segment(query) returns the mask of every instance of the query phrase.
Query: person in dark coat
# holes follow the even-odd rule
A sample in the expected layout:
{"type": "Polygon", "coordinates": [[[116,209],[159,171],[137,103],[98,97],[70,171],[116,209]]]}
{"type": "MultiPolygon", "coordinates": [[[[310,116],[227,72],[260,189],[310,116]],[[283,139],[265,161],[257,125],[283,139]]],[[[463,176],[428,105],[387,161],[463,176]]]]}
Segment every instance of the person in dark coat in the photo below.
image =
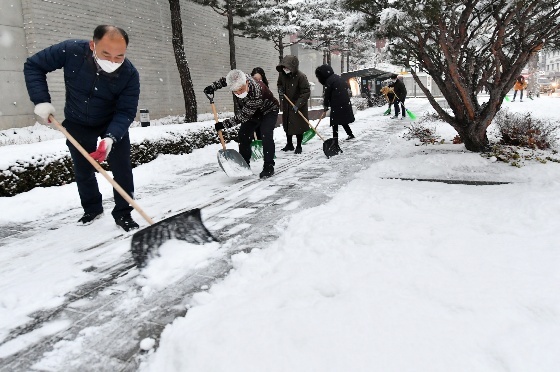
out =
{"type": "Polygon", "coordinates": [[[273,135],[279,111],[279,103],[265,84],[260,80],[256,80],[246,75],[243,71],[235,69],[230,71],[225,78],[221,78],[205,88],[204,93],[213,94],[215,90],[228,86],[232,93],[239,108],[239,112],[234,117],[215,124],[216,131],[240,125],[238,134],[239,152],[246,162],[250,165],[251,155],[251,144],[255,130],[259,128],[262,135],[262,141],[264,156],[264,163],[260,178],[268,178],[274,174],[274,165],[275,145],[273,135]]]}
{"type": "MultiPolygon", "coordinates": [[[[253,79],[262,81],[266,86],[268,89],[269,87],[269,83],[264,70],[260,67],[255,67],[251,72],[251,77],[253,77],[253,79]]],[[[261,140],[262,140],[262,135],[260,131],[260,127],[261,126],[257,127],[255,131],[255,135],[256,139],[261,140]]]]}
{"type": "Polygon", "coordinates": [[[402,75],[399,80],[399,75],[393,74],[391,77],[391,82],[388,87],[393,87],[394,92],[395,96],[394,103],[395,115],[390,118],[399,118],[399,112],[402,112],[402,119],[404,119],[406,115],[405,107],[404,104],[407,94],[406,86],[404,84],[402,80],[402,75]]]}
{"type": "Polygon", "coordinates": [[[279,73],[277,84],[279,96],[282,103],[282,111],[283,127],[286,133],[287,139],[287,144],[281,151],[294,151],[295,154],[300,154],[302,150],[303,133],[309,129],[309,126],[305,119],[308,119],[308,102],[311,92],[309,83],[305,74],[299,70],[299,62],[296,56],[287,54],[276,68],[279,73]],[[296,135],[297,143],[295,149],[293,145],[293,136],[296,135]],[[284,93],[294,104],[294,108],[284,97],[284,93]],[[299,111],[306,118],[304,119],[299,115],[299,111]]]}
{"type": "MultiPolygon", "coordinates": [[[[68,40],[49,47],[28,58],[24,65],[24,73],[27,89],[31,100],[35,105],[35,113],[47,123],[50,115],[55,114],[55,109],[51,102],[46,76],[50,72],[63,68],[66,93],[63,127],[99,162],[107,160],[116,182],[132,197],[134,193],[133,177],[130,156],[130,142],[128,130],[136,115],[140,91],[139,73],[125,55],[129,40],[126,32],[120,27],[101,25],[94,30],[93,40],[68,40]],[[97,146],[99,136],[101,140],[97,146]]],[[[84,214],[78,221],[78,225],[88,225],[103,215],[102,196],[99,191],[94,168],[68,140],[67,142],[73,162],[76,181],[84,214]]],[[[112,213],[117,225],[127,231],[138,228],[138,224],[131,218],[132,208],[115,190],[114,194],[115,206],[112,213]]]]}
{"type": "Polygon", "coordinates": [[[347,135],[347,140],[355,139],[349,124],[355,121],[349,94],[350,87],[347,82],[343,80],[340,76],[335,74],[331,66],[325,64],[320,66],[315,70],[315,74],[318,80],[325,88],[323,105],[325,110],[331,109],[330,116],[330,124],[333,130],[333,138],[338,139],[338,125],[342,125],[347,135]]]}

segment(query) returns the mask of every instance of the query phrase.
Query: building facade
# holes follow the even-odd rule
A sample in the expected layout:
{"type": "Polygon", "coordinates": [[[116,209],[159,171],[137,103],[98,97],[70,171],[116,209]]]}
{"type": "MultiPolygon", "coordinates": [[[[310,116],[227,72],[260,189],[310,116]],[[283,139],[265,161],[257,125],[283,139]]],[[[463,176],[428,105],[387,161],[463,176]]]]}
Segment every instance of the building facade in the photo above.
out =
{"type": "MultiPolygon", "coordinates": [[[[91,39],[95,27],[100,24],[109,24],[121,27],[129,33],[130,43],[126,55],[139,71],[141,86],[139,109],[148,108],[151,119],[184,114],[184,101],[171,40],[171,24],[169,4],[167,0],[60,0],[56,1],[36,0],[1,0],[0,5],[0,93],[0,129],[12,128],[33,125],[36,119],[26,90],[23,73],[23,64],[27,57],[53,44],[69,39],[91,39]]],[[[225,75],[230,69],[228,35],[224,27],[226,19],[209,8],[187,1],[182,1],[181,6],[185,47],[197,100],[198,114],[211,113],[210,104],[202,92],[205,86],[225,75]]],[[[276,94],[275,84],[278,76],[275,68],[278,63],[278,53],[271,42],[265,40],[236,37],[236,67],[248,73],[257,65],[264,69],[271,84],[272,91],[276,94]]],[[[47,75],[52,102],[57,111],[57,118],[62,120],[65,94],[61,70],[47,75]]],[[[305,73],[314,79],[313,71],[323,61],[316,57],[319,53],[293,46],[291,52],[300,56],[305,73]]],[[[219,111],[233,111],[231,94],[226,90],[216,92],[215,102],[219,111]]],[[[316,89],[314,96],[321,93],[321,89],[316,89]]]]}

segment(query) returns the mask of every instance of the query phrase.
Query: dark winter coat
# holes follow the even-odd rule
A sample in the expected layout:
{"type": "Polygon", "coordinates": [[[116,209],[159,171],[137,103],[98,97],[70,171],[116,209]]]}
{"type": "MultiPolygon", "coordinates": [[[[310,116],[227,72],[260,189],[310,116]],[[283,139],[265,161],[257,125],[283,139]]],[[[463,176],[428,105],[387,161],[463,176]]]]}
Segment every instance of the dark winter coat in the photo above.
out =
{"type": "MultiPolygon", "coordinates": [[[[298,70],[299,62],[296,56],[289,55],[284,57],[282,61],[276,68],[279,73],[277,84],[279,90],[285,93],[291,101],[295,104],[306,119],[308,119],[308,101],[310,97],[310,86],[306,75],[298,70]],[[284,67],[290,70],[291,74],[286,74],[283,70],[284,67]]],[[[283,127],[287,135],[295,135],[302,134],[309,129],[309,126],[299,113],[294,112],[292,105],[281,95],[282,109],[283,127]]]]}
{"type": "MultiPolygon", "coordinates": [[[[232,93],[237,104],[240,110],[238,112],[233,118],[228,118],[223,121],[224,127],[229,128],[239,125],[250,120],[258,121],[262,119],[264,115],[274,112],[278,113],[279,107],[279,103],[267,86],[262,81],[258,81],[248,76],[249,87],[247,96],[243,98],[238,97],[232,93]]],[[[211,84],[215,90],[220,89],[226,86],[225,78],[223,78],[211,84]]]]}
{"type": "Polygon", "coordinates": [[[117,141],[127,134],[129,128],[136,115],[140,91],[139,73],[129,60],[125,59],[121,67],[111,74],[106,73],[97,66],[87,40],[68,40],[47,48],[28,58],[24,65],[24,72],[26,85],[31,101],[35,104],[51,102],[46,77],[47,73],[63,68],[66,93],[66,98],[64,112],[65,119],[77,124],[87,126],[95,126],[108,125],[106,135],[117,141]]]}
{"type": "Polygon", "coordinates": [[[325,86],[324,101],[325,108],[330,107],[331,110],[330,115],[331,126],[336,125],[348,124],[355,121],[349,94],[350,87],[347,82],[343,80],[340,76],[335,74],[331,66],[327,65],[322,65],[317,68],[315,72],[318,81],[325,86]]]}
{"type": "Polygon", "coordinates": [[[395,82],[389,84],[389,87],[393,87],[396,98],[402,102],[404,102],[406,98],[407,94],[407,90],[405,85],[404,85],[403,81],[397,78],[395,82]]]}

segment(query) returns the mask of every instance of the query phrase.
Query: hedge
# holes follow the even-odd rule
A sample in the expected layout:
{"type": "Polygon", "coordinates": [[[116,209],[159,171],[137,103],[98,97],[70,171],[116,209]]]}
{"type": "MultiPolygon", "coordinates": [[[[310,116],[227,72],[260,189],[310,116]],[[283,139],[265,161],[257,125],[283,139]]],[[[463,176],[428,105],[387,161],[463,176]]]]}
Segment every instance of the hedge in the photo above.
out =
{"type": "MultiPolygon", "coordinates": [[[[70,155],[67,150],[64,154],[34,155],[32,163],[19,161],[0,171],[0,197],[13,196],[25,192],[37,187],[61,186],[75,181],[70,155]]],[[[140,143],[131,143],[131,159],[132,167],[147,163],[157,158],[161,154],[173,154],[177,155],[190,153],[195,149],[202,148],[210,144],[219,143],[214,127],[187,131],[166,131],[172,138],[162,138],[155,140],[145,140],[140,143]]],[[[229,141],[237,137],[237,127],[223,132],[225,140],[229,141]]],[[[103,163],[105,169],[110,170],[107,164],[103,163]]]]}

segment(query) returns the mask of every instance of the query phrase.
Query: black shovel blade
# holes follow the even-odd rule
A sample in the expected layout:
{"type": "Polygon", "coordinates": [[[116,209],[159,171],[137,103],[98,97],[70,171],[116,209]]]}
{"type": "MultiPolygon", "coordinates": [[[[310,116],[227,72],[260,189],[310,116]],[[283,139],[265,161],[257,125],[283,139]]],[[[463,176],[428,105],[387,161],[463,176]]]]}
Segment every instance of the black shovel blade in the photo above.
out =
{"type": "Polygon", "coordinates": [[[202,222],[201,217],[200,209],[196,208],[165,219],[135,233],[132,238],[131,247],[131,252],[138,268],[145,267],[149,259],[158,255],[159,248],[162,244],[171,239],[183,240],[189,243],[199,245],[211,242],[217,241],[206,228],[202,222]]]}
{"type": "Polygon", "coordinates": [[[343,152],[339,147],[337,139],[332,138],[324,141],[323,146],[323,150],[328,159],[329,158],[343,152]]]}

